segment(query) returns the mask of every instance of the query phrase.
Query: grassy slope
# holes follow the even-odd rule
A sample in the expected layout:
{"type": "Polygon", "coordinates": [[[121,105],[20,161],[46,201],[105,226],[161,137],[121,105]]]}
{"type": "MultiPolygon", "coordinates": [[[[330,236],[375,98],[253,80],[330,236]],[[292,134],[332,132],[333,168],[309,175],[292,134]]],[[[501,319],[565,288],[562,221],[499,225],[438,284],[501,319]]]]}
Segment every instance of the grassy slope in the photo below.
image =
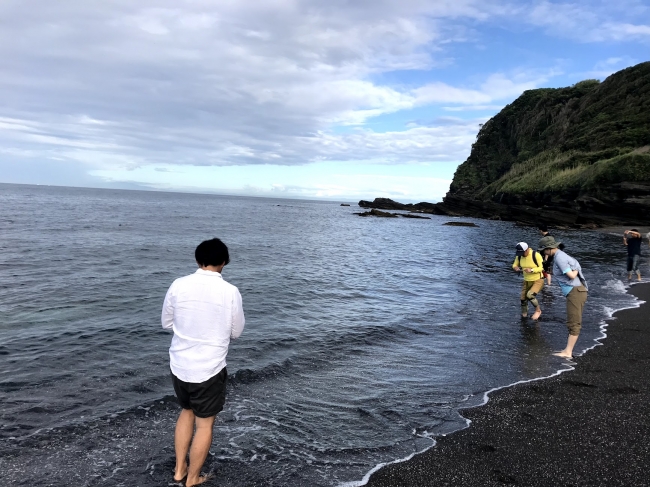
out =
{"type": "Polygon", "coordinates": [[[616,73],[602,83],[592,80],[582,82],[568,88],[529,90],[491,119],[481,128],[469,158],[456,171],[449,193],[498,200],[505,195],[527,195],[533,199],[543,193],[596,194],[606,186],[623,182],[650,182],[650,155],[646,146],[650,146],[650,61],[616,73]]]}

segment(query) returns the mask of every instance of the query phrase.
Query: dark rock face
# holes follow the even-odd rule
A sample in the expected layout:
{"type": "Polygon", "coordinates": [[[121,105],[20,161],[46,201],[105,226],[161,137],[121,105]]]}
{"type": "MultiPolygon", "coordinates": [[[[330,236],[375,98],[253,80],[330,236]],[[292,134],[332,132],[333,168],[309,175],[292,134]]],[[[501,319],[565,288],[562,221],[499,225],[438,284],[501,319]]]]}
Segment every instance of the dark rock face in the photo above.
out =
{"type": "Polygon", "coordinates": [[[578,228],[593,228],[614,225],[650,225],[650,187],[640,194],[633,191],[623,191],[622,188],[629,185],[623,184],[616,187],[612,187],[608,195],[601,194],[601,199],[585,195],[570,199],[568,195],[553,195],[544,203],[529,202],[512,198],[503,199],[507,202],[502,203],[449,194],[444,199],[442,205],[445,211],[450,215],[519,222],[530,225],[536,225],[541,222],[558,226],[578,228]]]}
{"type": "Polygon", "coordinates": [[[351,204],[341,203],[340,206],[345,206],[349,207],[350,205],[351,204]]]}

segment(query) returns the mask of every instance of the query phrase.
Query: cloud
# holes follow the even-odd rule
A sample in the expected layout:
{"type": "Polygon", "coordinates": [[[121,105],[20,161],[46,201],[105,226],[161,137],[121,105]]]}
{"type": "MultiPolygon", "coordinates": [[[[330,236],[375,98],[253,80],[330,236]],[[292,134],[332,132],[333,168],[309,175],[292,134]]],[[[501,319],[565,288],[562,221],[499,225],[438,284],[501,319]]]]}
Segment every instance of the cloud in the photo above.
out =
{"type": "Polygon", "coordinates": [[[443,106],[442,109],[446,111],[458,112],[471,111],[490,111],[495,112],[501,110],[504,106],[500,104],[495,104],[493,105],[476,105],[454,106],[443,106]]]}
{"type": "MultiPolygon", "coordinates": [[[[110,1],[95,3],[64,0],[41,3],[37,9],[28,2],[0,2],[0,103],[3,107],[0,129],[1,157],[17,160],[38,160],[93,171],[123,169],[132,172],[141,167],[281,165],[294,166],[331,160],[365,161],[377,164],[406,164],[464,160],[483,119],[414,121],[403,130],[371,131],[369,119],[434,105],[448,111],[494,110],[529,88],[539,87],[557,73],[502,70],[477,81],[452,84],[436,80],[431,70],[450,64],[449,44],[479,38],[476,28],[480,23],[498,22],[518,13],[529,23],[556,32],[581,31],[579,26],[606,26],[607,35],[645,36],[644,26],[625,17],[603,21],[604,3],[590,15],[584,4],[531,3],[523,7],[517,2],[482,0],[433,1],[427,0],[330,0],[209,1],[203,0],[110,1]],[[385,73],[427,72],[423,86],[385,82],[385,73]]],[[[631,12],[644,12],[638,4],[631,12]]]]}
{"type": "Polygon", "coordinates": [[[617,2],[612,2],[604,0],[595,0],[581,1],[577,0],[572,2],[553,2],[545,1],[533,3],[522,8],[521,12],[527,22],[533,25],[543,27],[553,35],[577,40],[581,42],[632,41],[650,41],[650,6],[638,0],[621,0],[617,2]],[[646,19],[646,24],[638,24],[639,19],[646,19]],[[612,21],[613,17],[621,20],[612,21]]]}
{"type": "Polygon", "coordinates": [[[611,57],[597,62],[591,70],[577,75],[584,77],[582,79],[591,78],[595,78],[603,80],[612,74],[626,67],[634,65],[638,63],[638,61],[628,56],[624,56],[620,57],[611,57]]]}
{"type": "MultiPolygon", "coordinates": [[[[230,1],[225,2],[179,1],[106,2],[92,5],[65,0],[35,9],[20,1],[0,5],[0,54],[4,64],[0,77],[0,101],[4,108],[0,128],[0,142],[16,157],[32,157],[36,151],[45,159],[78,161],[92,168],[122,167],[133,168],[143,164],[240,165],[273,163],[295,165],[349,154],[354,159],[406,162],[425,156],[429,160],[459,156],[458,138],[445,134],[412,132],[376,134],[368,130],[354,131],[352,135],[337,136],[332,129],[338,126],[362,126],[370,118],[412,108],[427,98],[417,91],[376,83],[375,76],[394,70],[426,70],[449,58],[435,58],[443,45],[454,36],[455,24],[461,38],[466,30],[457,19],[483,21],[498,13],[498,6],[476,0],[460,0],[449,2],[369,0],[320,2],[316,0],[230,1]],[[406,151],[402,157],[395,151],[398,146],[406,151]],[[422,147],[436,148],[426,155],[422,147]],[[449,150],[440,141],[450,141],[449,150]]],[[[470,91],[446,87],[447,99],[457,100],[470,91]]],[[[479,101],[487,97],[479,92],[472,95],[479,101]]]]}
{"type": "MultiPolygon", "coordinates": [[[[504,73],[496,73],[489,76],[481,85],[479,89],[458,88],[439,82],[431,83],[414,90],[415,104],[421,104],[439,103],[444,104],[454,103],[471,107],[490,106],[493,102],[501,100],[510,100],[518,96],[525,90],[537,88],[557,73],[554,69],[546,73],[514,73],[507,77],[504,73]]],[[[454,109],[446,107],[447,111],[454,109]]]]}
{"type": "Polygon", "coordinates": [[[618,23],[608,22],[603,25],[603,31],[601,35],[603,40],[607,40],[609,39],[618,41],[632,39],[642,39],[650,41],[650,24],[644,25],[625,23],[618,23]]]}

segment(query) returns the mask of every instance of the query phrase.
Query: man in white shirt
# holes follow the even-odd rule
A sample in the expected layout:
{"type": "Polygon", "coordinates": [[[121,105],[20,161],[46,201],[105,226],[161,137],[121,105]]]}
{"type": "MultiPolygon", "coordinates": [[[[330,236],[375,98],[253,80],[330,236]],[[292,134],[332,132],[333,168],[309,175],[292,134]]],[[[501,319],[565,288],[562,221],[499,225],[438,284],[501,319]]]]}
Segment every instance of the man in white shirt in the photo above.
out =
{"type": "Polygon", "coordinates": [[[208,480],[207,476],[201,476],[200,472],[212,442],[212,431],[216,415],[222,410],[225,401],[227,377],[226,360],[230,339],[238,338],[243,331],[245,322],[241,296],[237,288],[223,280],[221,273],[230,260],[227,246],[218,238],[202,242],[196,249],[195,258],[199,268],[195,273],[175,280],[167,292],[162,311],[162,327],[174,333],[169,351],[172,380],[178,401],[182,408],[175,430],[176,466],[173,480],[181,483],[186,476],[186,487],[198,485],[208,480]],[[189,450],[189,467],[186,459],[189,450]]]}

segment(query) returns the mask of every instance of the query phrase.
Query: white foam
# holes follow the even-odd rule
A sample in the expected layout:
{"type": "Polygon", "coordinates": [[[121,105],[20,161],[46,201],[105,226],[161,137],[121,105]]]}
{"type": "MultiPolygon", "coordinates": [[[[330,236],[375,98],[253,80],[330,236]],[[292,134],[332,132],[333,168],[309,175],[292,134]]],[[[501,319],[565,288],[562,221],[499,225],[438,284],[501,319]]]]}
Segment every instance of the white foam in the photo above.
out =
{"type": "Polygon", "coordinates": [[[372,469],[364,476],[362,480],[358,481],[353,481],[340,483],[337,487],[360,487],[366,485],[369,480],[370,476],[377,471],[387,465],[401,463],[407,461],[411,459],[416,455],[424,452],[436,445],[435,440],[432,440],[433,444],[426,448],[420,451],[411,454],[404,458],[396,460],[391,462],[381,463],[377,465],[372,469]]]}
{"type": "Polygon", "coordinates": [[[615,279],[607,280],[601,287],[610,291],[616,291],[624,295],[627,291],[627,287],[621,280],[615,279]]]}

